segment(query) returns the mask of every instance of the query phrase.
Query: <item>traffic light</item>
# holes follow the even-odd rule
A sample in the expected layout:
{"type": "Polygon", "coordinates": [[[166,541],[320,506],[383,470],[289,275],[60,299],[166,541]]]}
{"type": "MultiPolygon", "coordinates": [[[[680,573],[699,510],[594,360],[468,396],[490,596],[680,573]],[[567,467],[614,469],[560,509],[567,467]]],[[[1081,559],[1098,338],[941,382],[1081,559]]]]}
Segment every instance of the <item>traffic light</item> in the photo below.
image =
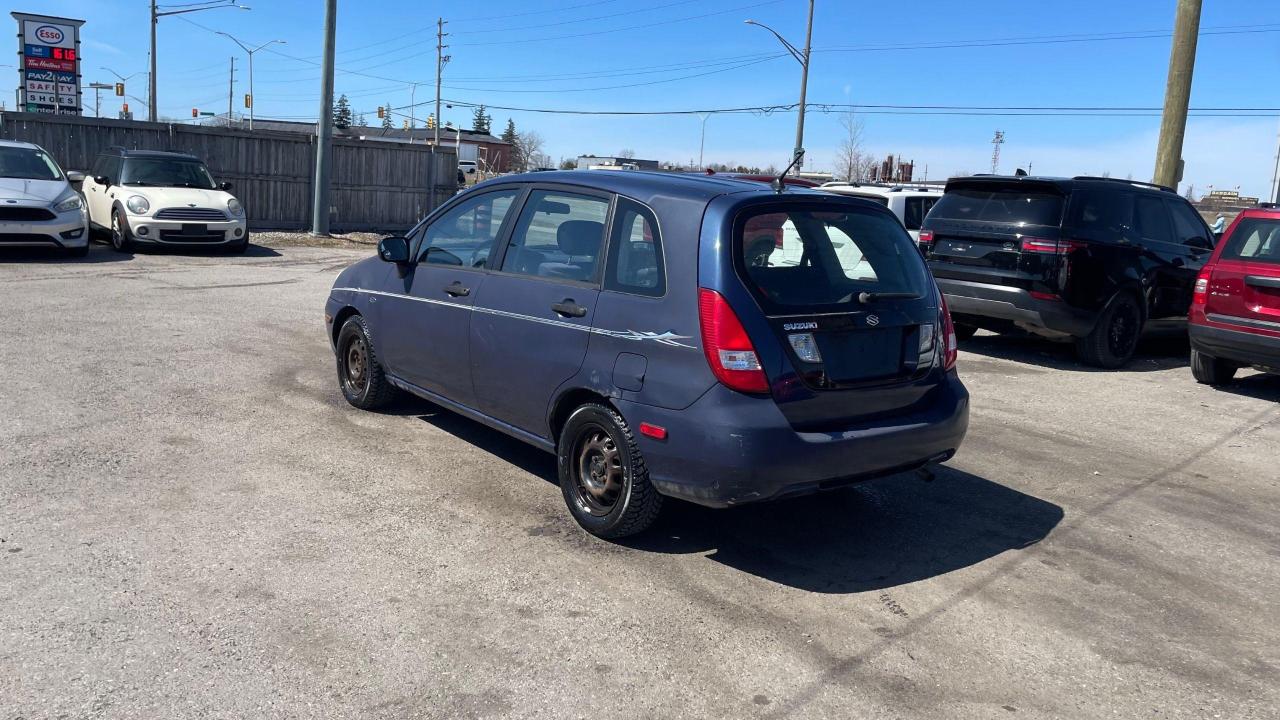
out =
{"type": "Polygon", "coordinates": [[[436,126],[436,120],[434,114],[430,114],[427,119],[426,124],[427,129],[434,129],[436,126]]]}
{"type": "Polygon", "coordinates": [[[403,121],[403,129],[407,130],[410,129],[410,125],[408,120],[407,119],[403,121]]]}
{"type": "Polygon", "coordinates": [[[252,101],[252,95],[247,93],[244,96],[244,108],[253,108],[252,101]]]}
{"type": "Polygon", "coordinates": [[[122,97],[125,95],[125,86],[123,82],[119,82],[115,84],[115,95],[122,97]]]}
{"type": "Polygon", "coordinates": [[[126,102],[127,103],[123,103],[122,110],[123,113],[127,115],[130,112],[128,103],[126,102]]]}
{"type": "Polygon", "coordinates": [[[192,108],[191,114],[193,118],[197,118],[199,117],[199,113],[198,108],[192,108]]]}
{"type": "Polygon", "coordinates": [[[382,119],[386,117],[386,109],[382,106],[378,106],[377,111],[377,118],[382,119]]]}

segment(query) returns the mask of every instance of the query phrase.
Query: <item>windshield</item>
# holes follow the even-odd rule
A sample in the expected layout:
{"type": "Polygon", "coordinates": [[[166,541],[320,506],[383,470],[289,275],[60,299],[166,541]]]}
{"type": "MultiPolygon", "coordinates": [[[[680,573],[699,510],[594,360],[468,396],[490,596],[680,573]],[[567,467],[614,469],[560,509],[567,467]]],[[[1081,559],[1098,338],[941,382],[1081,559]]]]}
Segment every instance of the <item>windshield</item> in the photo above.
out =
{"type": "Polygon", "coordinates": [[[128,158],[124,164],[121,180],[121,185],[168,187],[186,187],[204,189],[215,189],[215,184],[204,164],[197,161],[166,158],[128,158]]]}
{"type": "Polygon", "coordinates": [[[783,211],[759,210],[745,217],[736,242],[737,264],[741,267],[752,290],[768,305],[789,308],[856,304],[858,293],[906,293],[918,297],[926,296],[928,285],[922,259],[899,222],[884,212],[856,210],[825,211],[796,209],[783,211]]]}
{"type": "Polygon", "coordinates": [[[983,188],[963,188],[948,190],[929,213],[931,218],[951,220],[967,220],[1024,225],[1057,226],[1062,220],[1063,196],[1051,193],[1031,192],[1019,187],[989,189],[983,188]]]}
{"type": "Polygon", "coordinates": [[[63,176],[56,163],[44,151],[32,148],[14,147],[0,147],[0,177],[50,181],[60,180],[63,176]]]}

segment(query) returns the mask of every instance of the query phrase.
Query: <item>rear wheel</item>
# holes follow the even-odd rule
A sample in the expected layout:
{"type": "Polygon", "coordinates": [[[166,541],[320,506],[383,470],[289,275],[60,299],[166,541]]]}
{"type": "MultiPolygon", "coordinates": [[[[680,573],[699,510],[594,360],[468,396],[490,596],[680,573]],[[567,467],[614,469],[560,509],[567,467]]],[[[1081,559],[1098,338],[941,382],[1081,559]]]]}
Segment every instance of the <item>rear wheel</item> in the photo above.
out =
{"type": "Polygon", "coordinates": [[[979,328],[977,326],[953,322],[954,331],[958,341],[965,341],[971,339],[975,334],[979,328]]]}
{"type": "Polygon", "coordinates": [[[1193,376],[1199,383],[1211,385],[1220,385],[1230,383],[1238,369],[1237,365],[1221,359],[1203,353],[1192,348],[1190,362],[1193,376]]]}
{"type": "Polygon", "coordinates": [[[339,383],[344,396],[351,405],[364,410],[375,410],[388,404],[395,396],[395,388],[386,379],[384,369],[374,351],[366,323],[360,315],[353,315],[342,325],[336,346],[336,358],[339,383]]]}
{"type": "Polygon", "coordinates": [[[1115,297],[1099,318],[1097,324],[1089,335],[1076,340],[1077,355],[1085,364],[1108,369],[1117,369],[1127,364],[1134,354],[1143,324],[1143,313],[1135,296],[1125,292],[1115,297]]]}
{"type": "Polygon", "coordinates": [[[557,450],[559,477],[563,496],[574,519],[588,532],[601,538],[619,538],[643,532],[656,520],[662,505],[662,498],[649,482],[648,472],[633,434],[623,418],[614,409],[598,404],[586,404],[573,411],[561,432],[557,450]]]}

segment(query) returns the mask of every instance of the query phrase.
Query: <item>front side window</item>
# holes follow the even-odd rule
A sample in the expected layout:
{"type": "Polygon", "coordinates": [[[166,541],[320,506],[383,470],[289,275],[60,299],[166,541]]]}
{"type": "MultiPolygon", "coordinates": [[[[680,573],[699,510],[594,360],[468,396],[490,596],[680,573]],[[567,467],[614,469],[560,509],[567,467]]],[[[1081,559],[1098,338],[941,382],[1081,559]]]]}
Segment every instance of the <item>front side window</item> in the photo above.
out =
{"type": "Polygon", "coordinates": [[[487,267],[491,250],[509,210],[520,191],[516,188],[485,193],[461,202],[428,225],[419,248],[418,262],[481,268],[487,267]]]}
{"type": "Polygon", "coordinates": [[[60,180],[63,176],[56,163],[43,151],[35,148],[17,147],[0,147],[0,178],[7,178],[52,181],[60,180]]]}
{"type": "Polygon", "coordinates": [[[204,164],[197,161],[167,158],[139,158],[127,158],[124,164],[118,184],[128,186],[151,187],[186,187],[210,190],[216,188],[213,179],[204,164]]]}
{"type": "Polygon", "coordinates": [[[1173,220],[1173,225],[1176,241],[1184,245],[1201,248],[1212,248],[1212,243],[1209,239],[1209,232],[1195,211],[1182,200],[1165,200],[1173,220]]]}
{"type": "Polygon", "coordinates": [[[1230,237],[1228,244],[1223,250],[1222,259],[1239,260],[1280,264],[1280,219],[1266,218],[1244,218],[1238,225],[1230,237]]]}
{"type": "Polygon", "coordinates": [[[512,235],[501,269],[505,272],[584,282],[595,281],[601,258],[609,202],[602,198],[548,190],[534,190],[528,197],[512,235]]]}
{"type": "Polygon", "coordinates": [[[755,211],[740,222],[735,244],[736,262],[749,286],[772,310],[789,311],[799,308],[810,311],[817,307],[833,308],[857,303],[859,293],[909,293],[924,298],[928,293],[928,280],[921,257],[895,218],[881,212],[792,209],[777,211],[755,211]]]}
{"type": "Polygon", "coordinates": [[[651,211],[639,204],[629,200],[619,199],[615,214],[614,234],[611,241],[605,287],[610,290],[659,297],[665,293],[665,280],[661,241],[656,220],[651,211]]]}
{"type": "Polygon", "coordinates": [[[1135,211],[1139,236],[1145,239],[1162,242],[1172,242],[1169,220],[1163,201],[1156,197],[1138,195],[1135,199],[1135,211]]]}

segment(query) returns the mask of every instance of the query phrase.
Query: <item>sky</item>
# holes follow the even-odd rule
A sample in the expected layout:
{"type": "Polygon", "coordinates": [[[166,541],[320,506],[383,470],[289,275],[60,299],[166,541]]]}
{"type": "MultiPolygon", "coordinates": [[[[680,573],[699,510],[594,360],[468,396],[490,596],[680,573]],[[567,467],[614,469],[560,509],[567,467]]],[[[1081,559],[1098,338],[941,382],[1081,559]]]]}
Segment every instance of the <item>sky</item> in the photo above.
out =
{"type": "MultiPolygon", "coordinates": [[[[1176,0],[915,0],[910,3],[816,0],[805,131],[806,169],[832,171],[847,109],[835,105],[1140,108],[1125,115],[1013,115],[1007,110],[966,110],[937,115],[899,108],[858,108],[863,149],[877,156],[894,154],[916,162],[917,178],[990,171],[994,131],[1004,131],[1000,171],[1022,167],[1046,175],[1102,174],[1150,180],[1167,71],[1176,0]]],[[[696,110],[789,105],[797,102],[801,67],[767,30],[743,23],[753,18],[803,46],[807,0],[503,0],[434,2],[427,0],[338,0],[336,89],[375,124],[377,106],[389,104],[407,115],[411,98],[422,105],[414,113],[422,124],[434,99],[436,17],[445,17],[449,56],[441,86],[444,99],[488,104],[497,133],[510,117],[521,131],[537,131],[552,159],[633,150],[637,157],[684,163],[698,162],[704,115],[619,116],[535,113],[527,110],[608,111],[696,110]]],[[[1192,108],[1270,108],[1267,112],[1209,111],[1189,121],[1184,152],[1184,190],[1237,189],[1244,194],[1266,196],[1271,188],[1280,122],[1280,0],[1205,0],[1191,101],[1192,108]]],[[[252,10],[219,9],[165,18],[159,23],[159,113],[189,120],[192,108],[226,113],[230,56],[236,55],[235,109],[249,86],[245,54],[216,30],[231,33],[249,45],[286,40],[254,55],[256,116],[314,120],[319,110],[323,0],[240,0],[252,10]]],[[[81,34],[84,82],[116,80],[105,67],[125,76],[147,69],[148,0],[41,0],[10,8],[87,20],[81,34]]],[[[705,162],[785,166],[794,144],[796,115],[792,110],[705,115],[705,162]]],[[[459,106],[444,111],[444,120],[469,127],[472,110],[459,106]]],[[[143,74],[128,82],[129,95],[146,98],[143,74]]],[[[120,104],[115,96],[103,99],[104,115],[114,115],[120,104]]]]}

